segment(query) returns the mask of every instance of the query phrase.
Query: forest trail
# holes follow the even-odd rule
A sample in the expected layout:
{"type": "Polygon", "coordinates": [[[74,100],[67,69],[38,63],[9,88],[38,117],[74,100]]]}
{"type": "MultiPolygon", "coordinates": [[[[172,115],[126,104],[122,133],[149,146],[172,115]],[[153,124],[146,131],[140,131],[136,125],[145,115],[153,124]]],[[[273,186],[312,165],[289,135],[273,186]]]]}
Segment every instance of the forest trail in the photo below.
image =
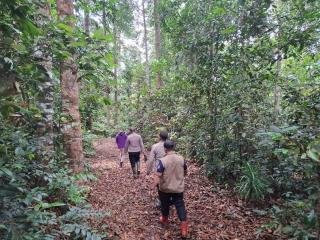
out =
{"type": "MultiPolygon", "coordinates": [[[[123,169],[118,166],[118,149],[116,148],[114,139],[101,139],[94,142],[94,147],[96,151],[96,156],[90,159],[90,163],[94,171],[99,179],[90,185],[91,191],[90,190],[89,200],[94,209],[110,212],[112,214],[103,218],[93,223],[95,226],[108,232],[111,239],[132,240],[141,240],[180,239],[179,222],[176,215],[174,207],[171,208],[170,217],[170,223],[168,227],[163,227],[158,221],[160,213],[154,206],[156,191],[150,188],[150,179],[145,173],[145,165],[142,160],[141,168],[142,172],[139,179],[133,179],[128,158],[126,158],[123,169]]],[[[221,190],[214,192],[212,191],[213,187],[209,180],[202,174],[201,170],[198,166],[189,163],[189,172],[186,178],[186,185],[185,198],[190,228],[190,239],[204,240],[208,239],[225,240],[235,240],[266,239],[266,236],[256,236],[255,232],[264,221],[264,219],[258,218],[248,209],[244,205],[242,201],[231,196],[231,193],[221,190]]]]}

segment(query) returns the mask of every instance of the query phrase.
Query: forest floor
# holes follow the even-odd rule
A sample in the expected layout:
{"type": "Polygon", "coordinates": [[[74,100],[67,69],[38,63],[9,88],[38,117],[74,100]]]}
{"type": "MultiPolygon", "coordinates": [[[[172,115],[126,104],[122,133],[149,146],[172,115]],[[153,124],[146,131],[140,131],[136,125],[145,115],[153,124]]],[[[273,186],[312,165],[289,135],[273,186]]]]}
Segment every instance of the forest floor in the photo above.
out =
{"type": "MultiPolygon", "coordinates": [[[[116,147],[114,139],[101,139],[94,142],[94,147],[96,151],[95,157],[89,160],[94,172],[97,174],[98,180],[90,184],[89,200],[94,209],[105,211],[111,214],[99,220],[95,220],[92,224],[102,230],[106,231],[111,239],[132,240],[157,240],[180,239],[179,222],[176,214],[173,206],[170,213],[170,222],[169,226],[163,227],[158,221],[160,213],[155,206],[156,190],[151,188],[151,178],[145,174],[145,164],[141,160],[141,175],[137,180],[133,178],[128,158],[126,158],[123,168],[119,168],[118,157],[118,150],[116,147]]],[[[256,231],[266,220],[257,216],[239,199],[233,196],[232,192],[221,190],[205,177],[201,168],[194,164],[188,163],[188,175],[186,179],[185,199],[190,229],[190,239],[204,240],[208,239],[225,240],[278,239],[271,236],[257,236],[256,231]]]]}

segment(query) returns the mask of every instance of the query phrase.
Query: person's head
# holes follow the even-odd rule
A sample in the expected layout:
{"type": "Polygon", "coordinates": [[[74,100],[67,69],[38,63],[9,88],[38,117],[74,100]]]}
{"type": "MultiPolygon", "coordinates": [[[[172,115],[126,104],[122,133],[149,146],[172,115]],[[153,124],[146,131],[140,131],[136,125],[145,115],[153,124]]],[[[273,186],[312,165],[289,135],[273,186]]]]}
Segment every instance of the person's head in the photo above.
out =
{"type": "Polygon", "coordinates": [[[159,137],[161,141],[166,141],[168,138],[168,132],[164,130],[161,130],[159,134],[159,137]]]}
{"type": "Polygon", "coordinates": [[[164,147],[166,152],[173,151],[175,146],[175,143],[174,142],[170,140],[166,140],[164,143],[164,147]]]}
{"type": "Polygon", "coordinates": [[[134,127],[130,127],[129,130],[129,134],[130,134],[134,132],[135,132],[135,128],[134,127]]]}

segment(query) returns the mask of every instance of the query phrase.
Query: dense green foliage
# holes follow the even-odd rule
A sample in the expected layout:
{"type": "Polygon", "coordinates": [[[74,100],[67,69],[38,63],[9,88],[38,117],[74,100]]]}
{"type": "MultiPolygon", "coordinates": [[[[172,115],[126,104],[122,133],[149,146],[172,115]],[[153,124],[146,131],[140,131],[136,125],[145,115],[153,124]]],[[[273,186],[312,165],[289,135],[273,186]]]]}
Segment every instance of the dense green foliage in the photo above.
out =
{"type": "Polygon", "coordinates": [[[149,96],[145,93],[136,122],[148,142],[153,143],[158,128],[164,126],[170,130],[172,138],[177,140],[179,149],[192,159],[196,160],[205,165],[209,176],[221,183],[234,186],[241,196],[258,204],[271,203],[266,207],[274,220],[268,227],[296,239],[317,239],[319,225],[319,142],[320,122],[319,35],[320,20],[319,1],[181,1],[161,1],[162,28],[164,47],[162,70],[165,74],[166,87],[149,96]]]}
{"type": "MultiPolygon", "coordinates": [[[[43,23],[40,12],[47,2],[23,0],[19,1],[1,1],[0,6],[1,17],[0,24],[0,65],[1,85],[0,110],[0,239],[55,239],[59,238],[80,239],[102,239],[105,235],[100,234],[90,228],[87,219],[104,217],[105,213],[94,212],[86,202],[87,189],[77,183],[96,179],[93,175],[87,171],[74,175],[68,166],[68,162],[62,149],[62,140],[60,130],[60,123],[64,117],[61,113],[59,86],[59,61],[72,53],[77,52],[80,71],[80,77],[87,89],[86,94],[82,94],[83,104],[83,118],[86,118],[86,114],[96,108],[109,104],[109,99],[102,96],[94,96],[90,90],[90,86],[97,84],[96,89],[100,89],[104,82],[99,80],[103,74],[95,70],[99,65],[101,71],[107,71],[112,63],[111,51],[106,48],[103,53],[99,48],[99,44],[109,44],[113,37],[106,35],[98,29],[93,33],[91,38],[85,36],[82,30],[78,28],[74,31],[65,24],[55,18],[56,13],[52,9],[52,20],[48,19],[43,23]],[[49,74],[53,78],[54,88],[54,151],[53,155],[40,145],[41,126],[44,116],[39,106],[42,92],[41,83],[47,74],[39,63],[36,52],[39,45],[48,47],[39,51],[46,52],[51,56],[53,68],[49,74]],[[77,42],[69,42],[69,38],[77,38],[77,42]],[[94,62],[95,66],[89,66],[90,62],[94,62]]],[[[54,4],[50,7],[54,9],[54,4]]]]}
{"type": "MultiPolygon", "coordinates": [[[[217,1],[199,0],[161,0],[159,10],[161,26],[162,58],[157,61],[151,48],[151,87],[146,82],[146,63],[141,48],[126,43],[129,39],[139,41],[140,30],[133,18],[140,7],[137,1],[122,0],[104,1],[81,0],[75,3],[76,28],[72,28],[64,21],[58,20],[55,1],[49,1],[51,8],[51,17],[45,20],[41,18],[39,11],[48,2],[23,0],[9,1],[2,0],[0,4],[0,93],[0,209],[0,238],[15,239],[51,239],[58,236],[73,239],[98,239],[103,236],[94,233],[82,219],[99,216],[85,206],[87,190],[77,184],[78,180],[94,180],[89,172],[74,175],[68,167],[68,161],[63,153],[60,124],[69,117],[62,114],[59,81],[59,62],[74,55],[80,84],[80,109],[83,133],[83,142],[87,155],[93,155],[92,140],[99,136],[113,136],[116,131],[133,126],[138,128],[148,146],[155,142],[158,130],[163,127],[169,129],[171,138],[177,141],[177,149],[188,158],[204,165],[207,174],[215,181],[232,190],[245,200],[255,205],[257,214],[270,216],[270,223],[263,227],[293,239],[318,239],[320,226],[320,56],[320,2],[315,0],[257,0],[221,0],[217,1]],[[54,154],[51,155],[39,146],[40,124],[45,117],[38,105],[44,93],[39,83],[48,75],[52,76],[54,85],[54,154]],[[42,52],[51,56],[52,69],[49,74],[42,69],[36,53],[39,46],[42,52]],[[156,90],[156,75],[160,71],[165,87],[156,90]],[[88,19],[89,31],[82,26],[88,19]]],[[[148,31],[153,24],[151,4],[147,4],[148,31]]],[[[154,44],[150,37],[148,43],[154,44]]]]}

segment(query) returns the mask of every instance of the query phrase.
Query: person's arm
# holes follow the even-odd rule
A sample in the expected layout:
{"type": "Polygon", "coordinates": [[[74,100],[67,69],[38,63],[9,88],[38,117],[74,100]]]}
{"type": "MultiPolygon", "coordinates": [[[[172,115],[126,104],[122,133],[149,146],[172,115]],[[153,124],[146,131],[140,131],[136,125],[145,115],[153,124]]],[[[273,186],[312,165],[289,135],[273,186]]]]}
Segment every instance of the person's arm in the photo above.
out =
{"type": "Polygon", "coordinates": [[[127,137],[125,144],[124,152],[127,153],[128,152],[129,140],[127,137]]]}
{"type": "Polygon", "coordinates": [[[147,166],[147,175],[149,175],[152,170],[152,169],[154,165],[155,157],[154,146],[152,146],[149,157],[146,164],[147,166]]]}
{"type": "Polygon", "coordinates": [[[144,155],[146,155],[143,142],[141,135],[139,140],[141,151],[144,155]]]}
{"type": "Polygon", "coordinates": [[[184,169],[184,176],[188,175],[187,174],[187,165],[185,159],[184,162],[184,167],[183,165],[184,169]]]}
{"type": "Polygon", "coordinates": [[[158,163],[156,171],[153,176],[154,179],[153,186],[155,189],[160,182],[161,176],[162,176],[165,169],[161,160],[159,160],[158,163]]]}
{"type": "Polygon", "coordinates": [[[161,176],[162,176],[162,173],[160,173],[156,172],[155,174],[154,172],[153,179],[154,179],[153,182],[153,186],[151,187],[155,188],[159,185],[161,176]]]}

